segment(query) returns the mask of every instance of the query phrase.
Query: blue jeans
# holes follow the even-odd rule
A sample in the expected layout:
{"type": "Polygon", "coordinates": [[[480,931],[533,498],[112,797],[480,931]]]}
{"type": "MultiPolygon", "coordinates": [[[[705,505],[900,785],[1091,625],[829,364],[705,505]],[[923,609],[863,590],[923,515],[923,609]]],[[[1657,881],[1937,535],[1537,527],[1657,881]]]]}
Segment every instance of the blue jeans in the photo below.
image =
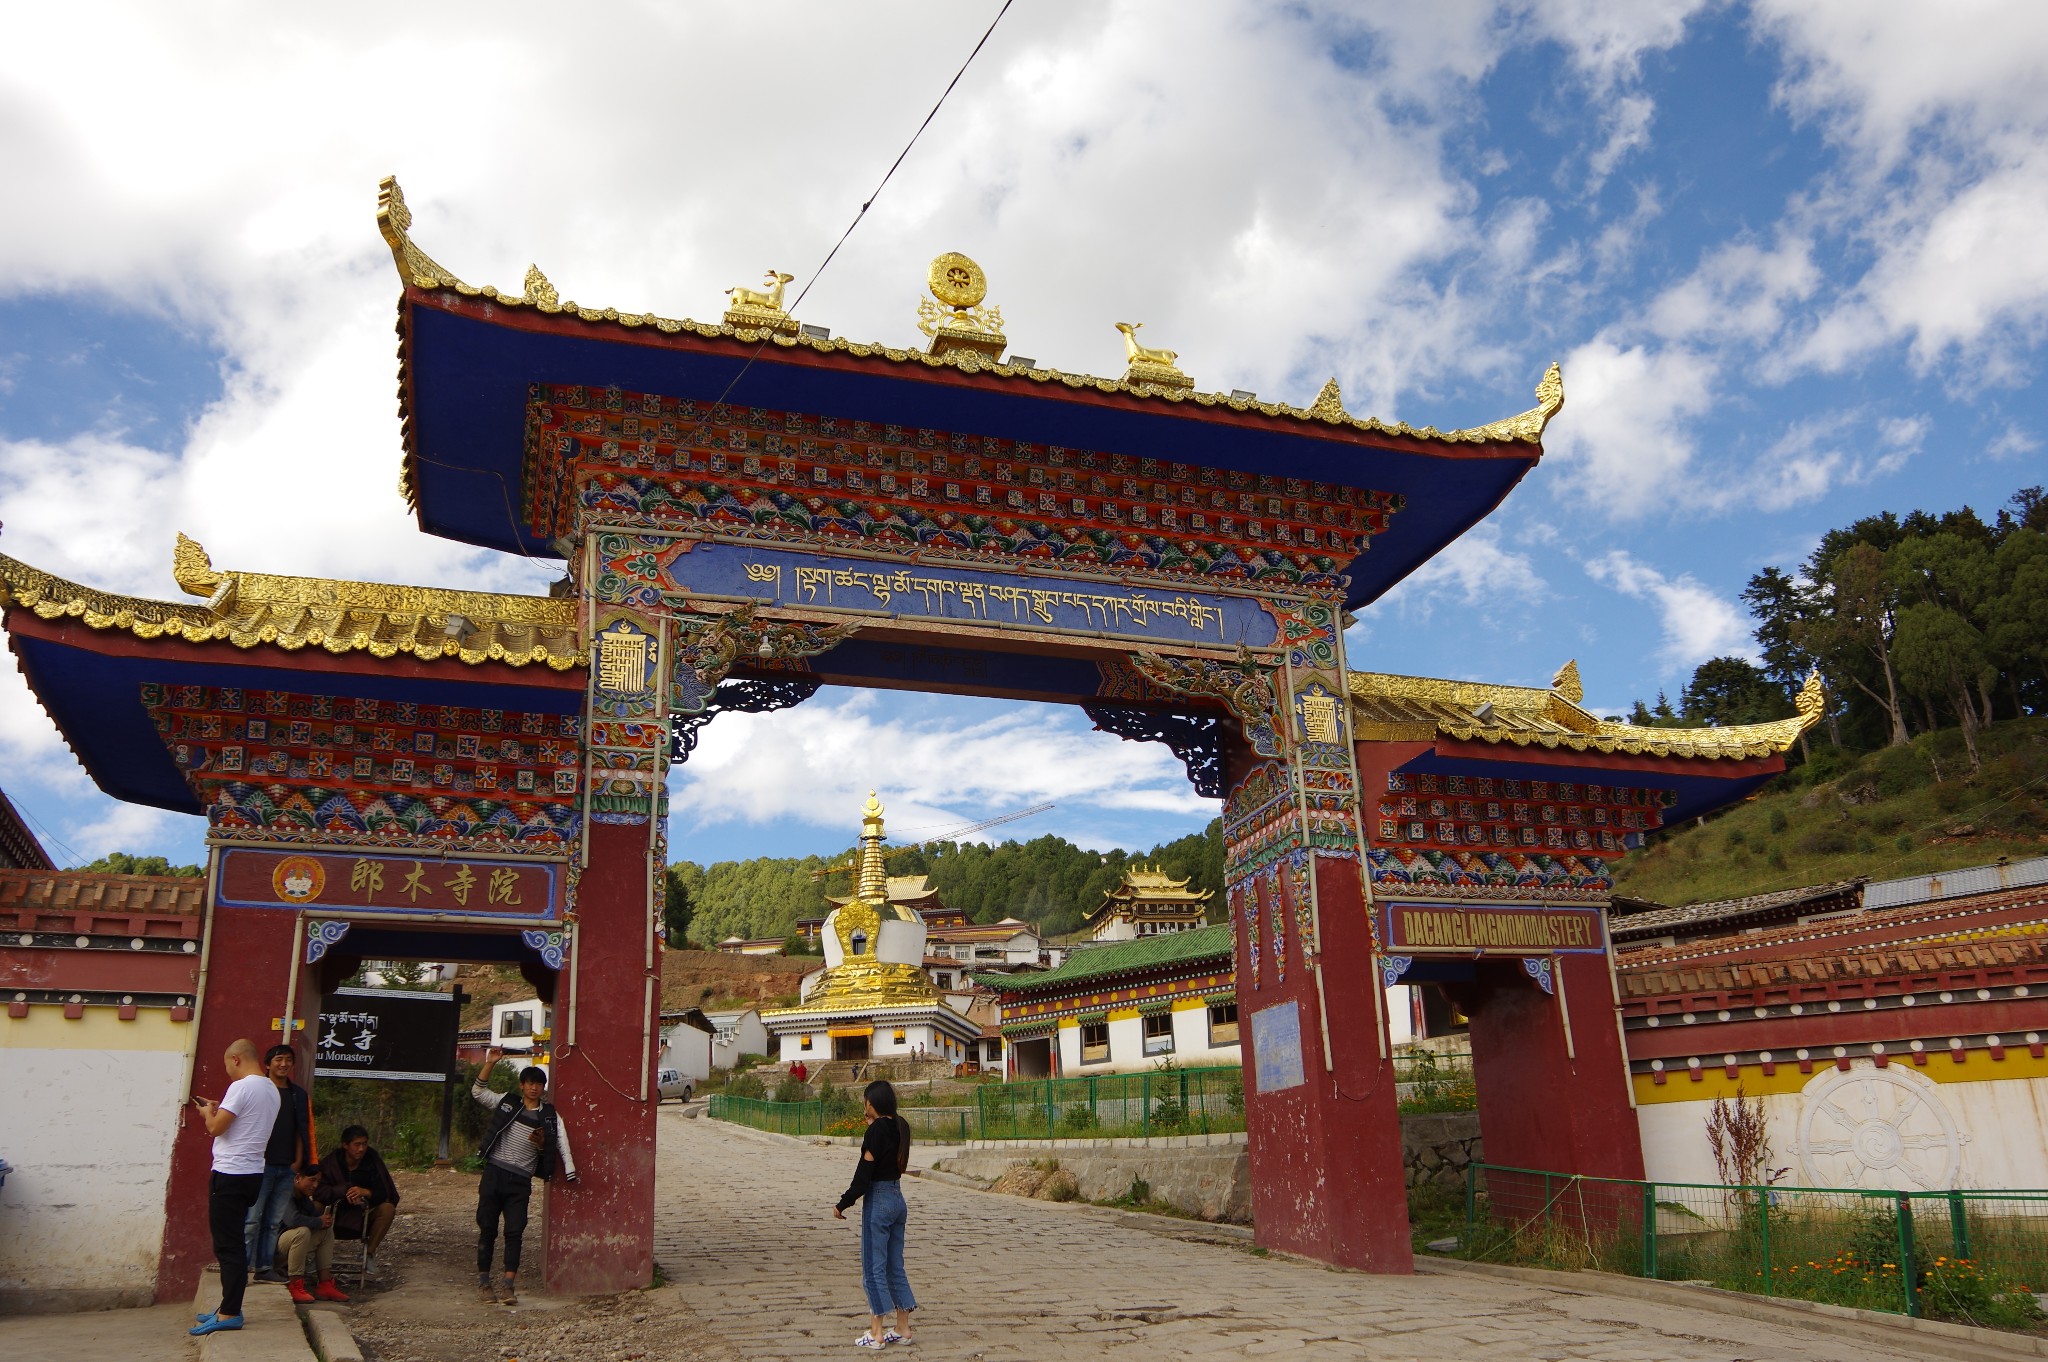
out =
{"type": "Polygon", "coordinates": [[[272,1269],[282,1221],[290,1204],[296,1173],[292,1167],[266,1164],[258,1197],[247,1213],[244,1224],[245,1249],[251,1270],[261,1272],[272,1269]]]}
{"type": "Polygon", "coordinates": [[[891,1181],[873,1182],[863,1201],[861,1247],[863,1285],[871,1315],[884,1315],[893,1310],[913,1311],[917,1306],[903,1266],[907,1209],[898,1183],[891,1181]]]}

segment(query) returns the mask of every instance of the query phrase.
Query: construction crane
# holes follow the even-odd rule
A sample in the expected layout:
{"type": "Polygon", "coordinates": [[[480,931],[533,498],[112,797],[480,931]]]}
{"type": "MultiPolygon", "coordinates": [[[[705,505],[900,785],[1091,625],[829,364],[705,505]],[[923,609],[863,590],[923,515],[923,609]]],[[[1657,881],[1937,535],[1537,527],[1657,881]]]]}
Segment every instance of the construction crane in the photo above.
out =
{"type": "MultiPolygon", "coordinates": [[[[944,833],[914,842],[903,844],[895,849],[908,847],[921,848],[941,842],[955,840],[965,835],[1014,822],[1046,812],[1056,807],[1056,802],[1045,802],[1031,807],[948,830],[944,833]]],[[[812,871],[812,880],[822,880],[828,876],[857,869],[856,862],[850,861],[812,871]]]]}
{"type": "Polygon", "coordinates": [[[1028,808],[949,830],[944,833],[911,844],[920,848],[940,842],[956,840],[964,835],[1003,825],[1049,811],[1057,806],[1054,802],[1046,802],[1028,808]]]}

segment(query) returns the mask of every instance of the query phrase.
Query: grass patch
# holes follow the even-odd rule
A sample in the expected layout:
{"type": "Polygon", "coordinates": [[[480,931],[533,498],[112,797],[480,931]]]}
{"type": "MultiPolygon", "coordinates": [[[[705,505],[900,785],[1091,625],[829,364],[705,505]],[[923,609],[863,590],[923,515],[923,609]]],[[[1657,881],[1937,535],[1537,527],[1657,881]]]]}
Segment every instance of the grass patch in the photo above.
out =
{"type": "Polygon", "coordinates": [[[2048,716],[1997,721],[1978,735],[1983,769],[1972,779],[1958,729],[1923,734],[1904,747],[1857,755],[1815,747],[1815,760],[1776,779],[1758,797],[1677,829],[1653,835],[1651,844],[1616,863],[1616,891],[1676,906],[1864,876],[1878,880],[1928,874],[2048,853],[2048,716]]]}

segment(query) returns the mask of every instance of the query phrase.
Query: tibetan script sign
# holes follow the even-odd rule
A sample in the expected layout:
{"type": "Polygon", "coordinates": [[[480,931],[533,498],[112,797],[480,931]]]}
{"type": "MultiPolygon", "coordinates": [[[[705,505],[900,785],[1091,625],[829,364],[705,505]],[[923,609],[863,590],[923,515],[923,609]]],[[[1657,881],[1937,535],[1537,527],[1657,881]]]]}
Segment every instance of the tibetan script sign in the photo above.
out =
{"type": "Polygon", "coordinates": [[[812,610],[884,611],[909,620],[922,618],[1011,629],[1078,632],[1152,641],[1260,647],[1274,644],[1278,624],[1256,600],[1213,593],[1120,586],[1112,582],[986,571],[929,564],[898,566],[883,562],[742,546],[697,543],[688,551],[663,558],[678,591],[752,598],[775,605],[812,610]]]}
{"type": "Polygon", "coordinates": [[[1560,953],[1600,953],[1605,947],[1599,910],[1576,907],[1497,907],[1393,902],[1381,904],[1385,916],[1387,949],[1391,954],[1483,954],[1509,956],[1544,956],[1560,953]]]}
{"type": "Polygon", "coordinates": [[[332,911],[551,919],[558,915],[562,867],[549,862],[442,859],[352,851],[259,850],[233,846],[221,853],[217,902],[231,907],[316,908],[332,911]]]}
{"type": "Polygon", "coordinates": [[[371,1078],[392,1081],[443,1081],[454,1065],[458,1012],[452,994],[378,989],[337,988],[324,997],[314,1055],[316,1077],[371,1078]]]}

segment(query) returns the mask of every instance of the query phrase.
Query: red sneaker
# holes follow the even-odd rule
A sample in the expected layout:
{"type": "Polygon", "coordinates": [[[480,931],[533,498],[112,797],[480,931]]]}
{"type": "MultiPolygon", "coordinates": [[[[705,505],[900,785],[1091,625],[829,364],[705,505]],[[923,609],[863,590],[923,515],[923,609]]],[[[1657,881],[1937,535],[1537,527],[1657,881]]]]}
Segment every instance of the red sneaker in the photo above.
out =
{"type": "Polygon", "coordinates": [[[303,1279],[295,1277],[289,1280],[288,1285],[289,1296],[295,1304],[306,1305],[314,1303],[316,1299],[315,1294],[308,1289],[303,1279]]]}
{"type": "Polygon", "coordinates": [[[340,1290],[332,1278],[320,1280],[314,1294],[319,1300],[347,1303],[351,1300],[349,1295],[340,1290]]]}

